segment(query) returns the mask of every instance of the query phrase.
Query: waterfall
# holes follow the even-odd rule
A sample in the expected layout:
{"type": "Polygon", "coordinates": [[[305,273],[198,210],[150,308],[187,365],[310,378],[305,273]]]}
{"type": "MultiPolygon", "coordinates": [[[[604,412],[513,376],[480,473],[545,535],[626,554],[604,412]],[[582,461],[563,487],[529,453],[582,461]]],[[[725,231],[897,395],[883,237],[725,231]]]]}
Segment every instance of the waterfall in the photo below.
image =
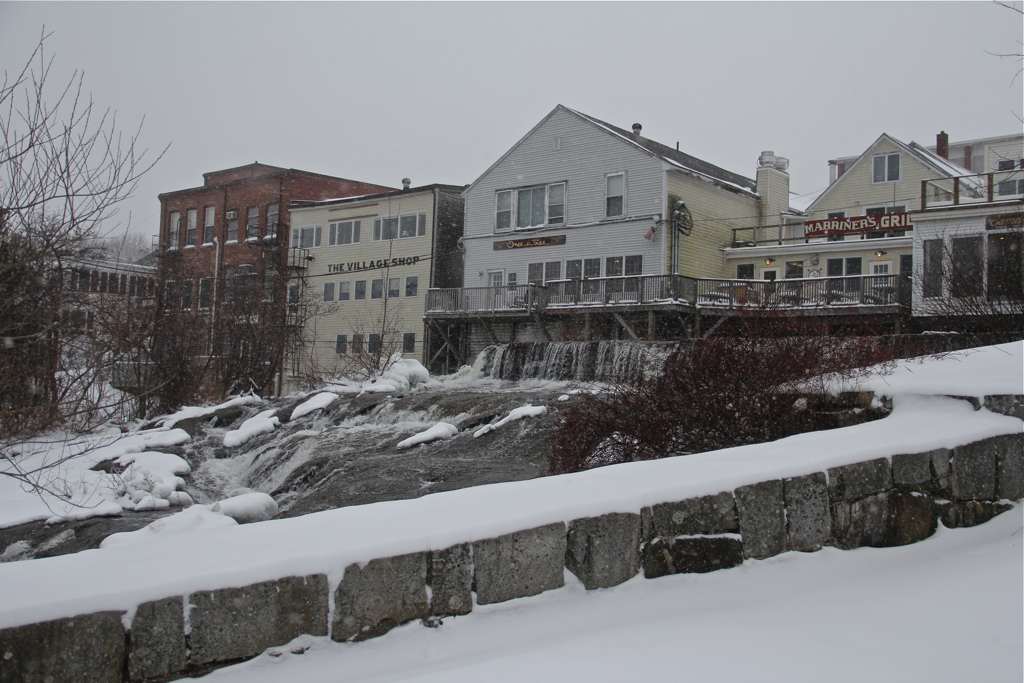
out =
{"type": "Polygon", "coordinates": [[[675,345],[670,343],[662,343],[623,341],[598,341],[586,342],[574,341],[570,342],[518,342],[487,347],[479,354],[476,365],[490,378],[507,380],[540,379],[582,381],[609,379],[631,380],[643,374],[647,376],[660,372],[665,358],[675,345]]]}

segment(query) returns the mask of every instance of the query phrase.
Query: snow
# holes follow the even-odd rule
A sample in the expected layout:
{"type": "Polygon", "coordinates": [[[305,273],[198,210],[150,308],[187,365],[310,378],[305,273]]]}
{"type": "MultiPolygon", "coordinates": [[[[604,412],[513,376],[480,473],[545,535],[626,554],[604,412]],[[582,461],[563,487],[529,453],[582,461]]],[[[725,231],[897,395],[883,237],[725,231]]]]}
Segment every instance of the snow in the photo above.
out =
{"type": "Polygon", "coordinates": [[[295,420],[315,411],[326,408],[338,398],[338,394],[329,391],[319,393],[313,396],[301,404],[295,407],[290,416],[290,420],[295,420]]]}
{"type": "MultiPolygon", "coordinates": [[[[761,680],[785,671],[785,678],[852,680],[1020,680],[1021,653],[1021,507],[973,530],[941,530],[930,540],[905,548],[788,554],[711,574],[632,580],[613,589],[585,592],[571,576],[566,588],[529,599],[475,608],[471,616],[445,621],[439,630],[408,624],[382,638],[352,646],[308,638],[307,654],[267,657],[210,675],[210,680],[335,680],[341,667],[352,680],[522,680],[529,677],[616,680],[651,672],[674,677],[682,663],[695,680],[761,680]],[[958,657],[947,657],[955,634],[958,657]]],[[[1024,394],[1024,341],[903,363],[895,374],[868,376],[859,386],[891,396],[894,411],[886,418],[842,429],[798,435],[777,441],[654,461],[608,466],[576,474],[497,484],[240,525],[225,521],[235,506],[243,512],[261,509],[256,497],[192,508],[94,551],[0,564],[0,628],[105,610],[133,611],[143,601],[322,572],[334,591],[348,566],[377,558],[438,549],[548,524],[717,493],[762,481],[802,475],[865,460],[963,445],[988,437],[1021,432],[1022,422],[945,395],[1024,394]]],[[[141,452],[145,444],[133,436],[105,445],[120,457],[141,452]]],[[[0,478],[0,519],[12,519],[7,504],[23,505],[0,478]]],[[[500,422],[534,413],[544,407],[523,406],[500,422]]],[[[182,438],[164,430],[151,443],[182,438]]],[[[491,385],[464,372],[458,381],[491,385]]],[[[83,459],[98,463],[100,447],[83,459]]],[[[18,547],[3,550],[15,558],[18,547]]]]}
{"type": "Polygon", "coordinates": [[[403,449],[441,439],[447,439],[456,435],[459,431],[457,427],[449,423],[443,422],[439,422],[425,431],[418,433],[413,436],[399,442],[395,447],[399,449],[403,449]]]}
{"type": "Polygon", "coordinates": [[[172,535],[191,533],[207,529],[238,525],[237,521],[221,512],[213,512],[208,506],[196,505],[180,512],[160,519],[136,531],[112,534],[102,541],[100,548],[111,548],[162,540],[172,535]]]}
{"type": "Polygon", "coordinates": [[[258,404],[263,402],[262,398],[255,395],[247,394],[229,400],[214,406],[196,407],[184,407],[176,413],[161,420],[160,425],[165,428],[173,427],[176,423],[186,419],[212,414],[218,410],[225,408],[244,405],[258,404]]]}
{"type": "Polygon", "coordinates": [[[512,410],[505,418],[495,423],[487,425],[476,431],[473,436],[477,438],[502,427],[511,422],[527,417],[534,417],[546,414],[547,410],[546,406],[537,406],[528,405],[512,410]]]}
{"type": "Polygon", "coordinates": [[[225,499],[213,504],[210,508],[212,512],[218,512],[232,518],[239,523],[245,523],[269,520],[278,513],[278,505],[269,494],[258,492],[251,492],[225,499]]]}
{"type": "Polygon", "coordinates": [[[815,553],[790,553],[707,574],[684,574],[649,580],[639,577],[607,590],[587,591],[567,572],[565,588],[505,603],[475,607],[469,616],[445,619],[439,628],[426,628],[416,621],[397,628],[382,637],[358,643],[338,643],[306,635],[244,663],[218,670],[200,679],[212,683],[277,683],[282,680],[333,683],[343,671],[345,680],[420,683],[519,683],[523,681],[773,681],[859,683],[866,681],[1021,681],[1024,654],[1022,620],[1022,511],[1019,507],[981,526],[968,529],[942,529],[922,543],[896,548],[845,551],[827,548],[815,553]]]}
{"type": "Polygon", "coordinates": [[[236,447],[245,443],[255,436],[273,431],[281,423],[276,416],[276,410],[272,409],[262,412],[242,423],[238,429],[229,431],[224,436],[223,442],[225,447],[236,447]]]}

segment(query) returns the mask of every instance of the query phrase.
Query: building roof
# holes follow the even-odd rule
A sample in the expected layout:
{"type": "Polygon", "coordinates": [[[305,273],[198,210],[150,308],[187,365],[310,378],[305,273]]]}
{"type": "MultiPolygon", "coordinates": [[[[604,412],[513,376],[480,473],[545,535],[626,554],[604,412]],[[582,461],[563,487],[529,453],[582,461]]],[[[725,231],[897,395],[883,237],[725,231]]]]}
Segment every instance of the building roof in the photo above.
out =
{"type": "Polygon", "coordinates": [[[682,167],[712,178],[742,187],[747,190],[756,191],[756,181],[741,175],[726,170],[658,142],[622,129],[578,111],[566,108],[566,110],[612,132],[621,138],[674,165],[682,167]]]}
{"type": "Polygon", "coordinates": [[[251,182],[255,180],[281,176],[291,174],[310,176],[315,176],[326,179],[379,187],[387,187],[372,183],[307,171],[299,169],[279,167],[258,163],[222,170],[204,173],[204,181],[210,184],[161,193],[158,195],[158,199],[188,193],[211,190],[224,187],[251,182]],[[233,173],[249,167],[258,172],[253,175],[238,177],[232,177],[233,173]],[[218,182],[216,177],[222,174],[231,179],[218,182]]]}
{"type": "Polygon", "coordinates": [[[756,181],[746,177],[725,170],[650,139],[639,136],[585,114],[559,104],[540,121],[465,189],[473,187],[558,111],[565,111],[603,130],[613,136],[641,149],[646,153],[674,166],[711,179],[717,182],[731,185],[745,192],[756,193],[756,181]]]}
{"type": "Polygon", "coordinates": [[[290,209],[308,208],[357,202],[366,200],[383,199],[401,195],[412,194],[427,191],[441,190],[456,194],[460,194],[467,186],[459,186],[444,184],[431,184],[413,188],[356,196],[322,200],[292,200],[289,205],[290,209]]]}

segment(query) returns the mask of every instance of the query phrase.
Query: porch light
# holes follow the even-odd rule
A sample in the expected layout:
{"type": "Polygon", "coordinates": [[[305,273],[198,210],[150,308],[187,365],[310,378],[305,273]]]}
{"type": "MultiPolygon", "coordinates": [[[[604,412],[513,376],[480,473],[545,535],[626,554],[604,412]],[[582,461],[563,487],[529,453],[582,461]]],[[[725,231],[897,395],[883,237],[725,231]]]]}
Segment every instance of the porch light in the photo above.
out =
{"type": "Polygon", "coordinates": [[[880,258],[881,257],[887,254],[887,252],[883,250],[879,250],[875,252],[875,256],[880,258]]]}
{"type": "Polygon", "coordinates": [[[774,263],[776,259],[769,257],[765,259],[765,263],[766,265],[770,265],[774,263]]]}

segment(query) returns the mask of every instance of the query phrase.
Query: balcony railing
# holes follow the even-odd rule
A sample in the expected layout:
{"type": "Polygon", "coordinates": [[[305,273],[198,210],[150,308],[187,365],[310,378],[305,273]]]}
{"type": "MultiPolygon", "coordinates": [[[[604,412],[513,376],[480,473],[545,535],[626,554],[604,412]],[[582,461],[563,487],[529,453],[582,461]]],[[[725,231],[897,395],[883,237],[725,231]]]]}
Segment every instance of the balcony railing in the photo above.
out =
{"type": "Polygon", "coordinates": [[[775,281],[702,279],[698,280],[697,306],[703,308],[732,308],[755,307],[780,308],[825,308],[867,306],[910,306],[909,277],[892,274],[882,275],[864,275],[839,277],[788,279],[775,281]]]}
{"type": "Polygon", "coordinates": [[[493,287],[430,289],[427,300],[427,314],[470,314],[515,315],[548,309],[597,308],[638,305],[683,304],[701,308],[794,308],[910,305],[909,278],[897,275],[866,275],[843,277],[794,279],[774,281],[695,278],[678,275],[659,275],[551,281],[543,285],[517,285],[493,287]]]}
{"type": "Polygon", "coordinates": [[[1003,200],[1021,200],[1024,196],[1024,169],[1018,168],[989,173],[927,180],[921,181],[921,208],[995,202],[1003,200]]]}

